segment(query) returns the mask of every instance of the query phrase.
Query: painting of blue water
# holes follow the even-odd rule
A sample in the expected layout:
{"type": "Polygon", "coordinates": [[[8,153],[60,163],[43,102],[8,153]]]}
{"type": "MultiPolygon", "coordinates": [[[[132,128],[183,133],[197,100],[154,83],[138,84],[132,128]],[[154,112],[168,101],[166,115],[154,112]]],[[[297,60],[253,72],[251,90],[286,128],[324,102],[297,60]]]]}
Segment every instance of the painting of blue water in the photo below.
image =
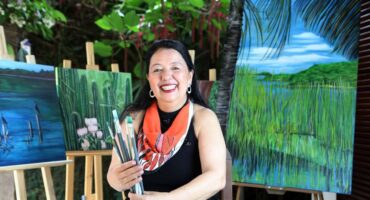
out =
{"type": "Polygon", "coordinates": [[[49,66],[0,60],[0,167],[26,164],[47,162],[65,160],[65,149],[63,133],[63,129],[58,101],[56,93],[54,68],[49,66]]]}

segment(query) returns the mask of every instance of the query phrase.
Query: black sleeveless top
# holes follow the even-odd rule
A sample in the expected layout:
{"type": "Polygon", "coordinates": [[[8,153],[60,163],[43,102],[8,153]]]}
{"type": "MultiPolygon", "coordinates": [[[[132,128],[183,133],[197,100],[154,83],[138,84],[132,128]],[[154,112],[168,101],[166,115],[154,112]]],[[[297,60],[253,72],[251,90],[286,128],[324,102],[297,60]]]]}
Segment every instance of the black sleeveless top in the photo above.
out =
{"type": "MultiPolygon", "coordinates": [[[[178,152],[162,166],[158,169],[154,171],[145,171],[141,178],[143,178],[144,190],[148,191],[169,192],[186,184],[202,173],[201,168],[198,145],[198,141],[196,137],[195,132],[193,125],[193,121],[191,121],[189,129],[187,135],[183,144],[180,148],[178,152]]],[[[163,134],[170,126],[179,112],[179,110],[174,112],[167,113],[162,111],[158,109],[160,117],[161,123],[161,130],[163,134]]],[[[219,199],[217,194],[209,199],[214,200],[219,199]]]]}

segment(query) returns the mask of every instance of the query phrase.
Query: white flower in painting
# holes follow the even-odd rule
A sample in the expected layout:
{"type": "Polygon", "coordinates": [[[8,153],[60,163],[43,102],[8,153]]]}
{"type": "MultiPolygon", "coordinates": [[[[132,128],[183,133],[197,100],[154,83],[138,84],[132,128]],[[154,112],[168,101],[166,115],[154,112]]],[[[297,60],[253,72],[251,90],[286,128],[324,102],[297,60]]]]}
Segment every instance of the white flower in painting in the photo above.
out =
{"type": "Polygon", "coordinates": [[[96,135],[98,139],[102,139],[103,135],[103,132],[101,131],[97,131],[96,135]]]}
{"type": "Polygon", "coordinates": [[[77,129],[77,135],[81,137],[87,134],[88,131],[86,127],[82,128],[77,129]]]}
{"type": "Polygon", "coordinates": [[[81,143],[81,146],[83,150],[88,150],[90,145],[89,141],[85,139],[83,139],[83,143],[81,143]]]}
{"type": "Polygon", "coordinates": [[[88,127],[88,131],[92,133],[96,133],[94,132],[98,131],[98,126],[96,125],[91,125],[89,126],[88,127]]]}
{"type": "Polygon", "coordinates": [[[101,143],[101,149],[106,149],[107,147],[106,143],[102,140],[100,141],[101,143]]]}
{"type": "Polygon", "coordinates": [[[96,118],[85,118],[85,124],[88,126],[97,125],[98,123],[96,118]]]}

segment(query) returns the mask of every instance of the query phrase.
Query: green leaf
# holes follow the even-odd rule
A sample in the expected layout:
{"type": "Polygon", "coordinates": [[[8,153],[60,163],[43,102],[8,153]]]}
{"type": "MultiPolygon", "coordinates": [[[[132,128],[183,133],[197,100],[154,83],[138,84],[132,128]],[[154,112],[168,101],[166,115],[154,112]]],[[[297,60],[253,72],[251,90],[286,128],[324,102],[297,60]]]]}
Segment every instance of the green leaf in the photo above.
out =
{"type": "Polygon", "coordinates": [[[179,10],[184,11],[188,11],[192,12],[192,13],[197,11],[198,10],[194,9],[195,8],[187,3],[183,2],[181,2],[180,4],[179,2],[178,8],[179,10]]]}
{"type": "Polygon", "coordinates": [[[136,32],[138,31],[138,27],[140,20],[139,16],[137,15],[135,11],[131,11],[127,13],[126,14],[124,18],[124,22],[127,27],[132,31],[136,32]]]}
{"type": "Polygon", "coordinates": [[[221,30],[222,26],[221,27],[221,23],[220,23],[215,19],[211,19],[212,24],[218,29],[221,30]]]}
{"type": "Polygon", "coordinates": [[[113,11],[109,16],[109,20],[113,29],[119,32],[123,32],[124,30],[124,26],[122,18],[117,12],[113,11]]]}
{"type": "Polygon", "coordinates": [[[112,55],[112,48],[111,46],[99,41],[95,41],[94,45],[94,49],[95,53],[97,53],[99,56],[104,57],[108,57],[112,55]]]}
{"type": "Polygon", "coordinates": [[[112,29],[111,25],[109,21],[109,18],[107,16],[103,16],[103,17],[95,21],[95,24],[99,26],[101,29],[106,30],[108,31],[112,29]]]}
{"type": "Polygon", "coordinates": [[[143,72],[142,73],[142,69],[139,61],[135,66],[133,71],[135,76],[139,78],[145,78],[145,76],[143,72]]]}
{"type": "Polygon", "coordinates": [[[117,44],[122,48],[127,48],[131,46],[129,42],[123,41],[121,41],[117,44]]]}
{"type": "Polygon", "coordinates": [[[149,42],[154,40],[155,38],[155,37],[154,33],[148,32],[150,33],[143,34],[143,38],[147,41],[149,41],[149,42]]]}
{"type": "Polygon", "coordinates": [[[230,4],[230,0],[221,0],[221,4],[229,6],[228,5],[230,4]]]}
{"type": "Polygon", "coordinates": [[[167,27],[166,28],[171,32],[175,32],[176,30],[177,29],[173,26],[169,24],[165,26],[167,27]]]}
{"type": "Polygon", "coordinates": [[[65,16],[62,12],[59,11],[54,9],[52,13],[53,17],[58,20],[63,22],[67,22],[67,20],[65,16]]]}
{"type": "Polygon", "coordinates": [[[190,3],[194,6],[198,8],[202,8],[204,5],[204,1],[202,0],[189,0],[190,3]]]}

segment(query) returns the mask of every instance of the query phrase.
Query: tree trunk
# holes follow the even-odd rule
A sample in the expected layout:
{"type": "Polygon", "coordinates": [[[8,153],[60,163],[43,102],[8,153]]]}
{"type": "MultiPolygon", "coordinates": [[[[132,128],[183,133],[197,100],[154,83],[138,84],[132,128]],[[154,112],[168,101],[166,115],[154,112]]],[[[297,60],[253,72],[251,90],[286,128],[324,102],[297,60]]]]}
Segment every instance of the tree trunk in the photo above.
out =
{"type": "Polygon", "coordinates": [[[220,122],[221,127],[224,135],[226,134],[228,117],[229,108],[229,104],[231,95],[232,84],[234,80],[234,76],[235,72],[236,64],[239,48],[240,38],[241,40],[242,23],[244,0],[231,0],[230,5],[230,12],[227,21],[228,25],[226,34],[226,38],[222,60],[223,62],[220,75],[218,94],[217,101],[216,113],[220,122]]]}

